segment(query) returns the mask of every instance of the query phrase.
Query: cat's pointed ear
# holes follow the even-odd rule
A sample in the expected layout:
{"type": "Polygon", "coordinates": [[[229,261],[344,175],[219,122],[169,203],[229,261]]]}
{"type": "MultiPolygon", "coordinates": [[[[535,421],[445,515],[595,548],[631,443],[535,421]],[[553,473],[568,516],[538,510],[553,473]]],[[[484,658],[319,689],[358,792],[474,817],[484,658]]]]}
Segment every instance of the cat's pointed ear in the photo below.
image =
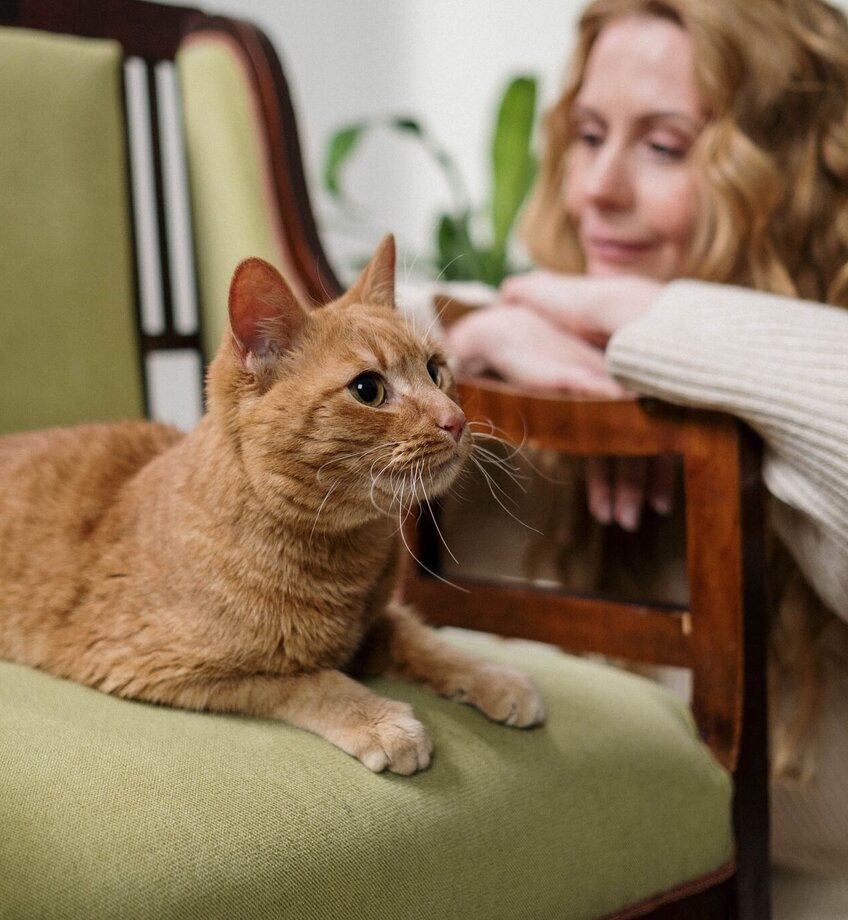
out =
{"type": "Polygon", "coordinates": [[[291,349],[300,335],[306,316],[296,297],[278,271],[270,264],[259,258],[248,258],[237,266],[230,285],[228,306],[233,351],[246,368],[256,375],[277,358],[291,349]]]}
{"type": "Polygon", "coordinates": [[[372,304],[394,308],[395,304],[395,285],[396,251],[394,236],[388,233],[380,243],[373,257],[350,289],[339,301],[340,305],[347,306],[354,304],[372,304]]]}

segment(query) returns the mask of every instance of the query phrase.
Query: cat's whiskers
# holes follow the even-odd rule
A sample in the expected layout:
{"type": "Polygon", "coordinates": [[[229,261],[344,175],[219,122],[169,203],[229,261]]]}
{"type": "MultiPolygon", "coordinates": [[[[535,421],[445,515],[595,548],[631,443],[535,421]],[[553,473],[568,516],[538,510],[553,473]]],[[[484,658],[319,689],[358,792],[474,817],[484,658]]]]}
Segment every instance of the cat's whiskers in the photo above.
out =
{"type": "Polygon", "coordinates": [[[452,264],[461,258],[466,254],[464,253],[460,253],[443,266],[436,278],[436,282],[440,281],[452,264]]]}
{"type": "Polygon", "coordinates": [[[520,468],[507,464],[504,460],[495,453],[487,450],[478,446],[475,450],[475,454],[481,462],[489,466],[500,470],[513,484],[513,485],[526,494],[529,477],[520,473],[520,468]]]}
{"type": "MultiPolygon", "coordinates": [[[[494,495],[494,490],[497,489],[503,500],[509,502],[513,507],[517,509],[519,505],[518,501],[513,495],[509,494],[503,486],[496,480],[492,474],[486,471],[487,477],[487,484],[490,492],[494,495]]],[[[482,464],[489,462],[484,460],[474,460],[479,470],[483,470],[482,464]]]]}
{"type": "Polygon", "coordinates": [[[389,472],[389,483],[393,490],[392,497],[389,501],[389,508],[385,509],[380,506],[375,499],[375,492],[380,478],[395,462],[394,456],[390,456],[388,461],[376,475],[374,473],[374,467],[385,458],[381,457],[374,460],[370,468],[371,483],[370,494],[370,499],[372,506],[384,516],[392,516],[391,505],[394,498],[395,491],[393,475],[389,472]]]}
{"type": "Polygon", "coordinates": [[[337,479],[331,486],[327,492],[319,507],[314,520],[309,539],[311,541],[315,531],[321,513],[332,493],[341,481],[341,479],[337,479]]]}
{"type": "Polygon", "coordinates": [[[421,488],[424,495],[425,502],[435,529],[443,545],[455,563],[459,566],[459,562],[448,545],[438,524],[437,518],[431,504],[424,485],[422,476],[421,481],[421,488]]]}
{"type": "Polygon", "coordinates": [[[494,481],[481,462],[472,454],[471,459],[483,475],[494,499],[509,516],[522,526],[543,536],[542,532],[523,521],[510,510],[499,497],[495,490],[501,491],[505,495],[504,491],[500,485],[494,481]]]}
{"type": "Polygon", "coordinates": [[[389,516],[393,515],[393,510],[395,505],[402,505],[405,492],[405,474],[402,470],[399,474],[393,469],[389,474],[389,482],[392,493],[389,502],[389,510],[385,513],[389,516]]]}
{"type": "Polygon", "coordinates": [[[316,480],[320,482],[321,473],[326,467],[346,460],[350,460],[362,458],[375,451],[385,448],[394,448],[400,444],[396,441],[388,441],[359,451],[358,451],[334,457],[320,466],[316,472],[316,480]]]}
{"type": "Polygon", "coordinates": [[[406,538],[404,527],[405,519],[412,510],[404,512],[402,498],[398,508],[398,519],[399,525],[398,529],[404,546],[414,562],[432,576],[443,583],[464,593],[470,593],[467,589],[450,581],[428,567],[420,560],[412,550],[406,538]]]}
{"type": "Polygon", "coordinates": [[[441,321],[442,317],[447,310],[453,303],[453,298],[447,297],[449,298],[445,298],[443,306],[437,310],[433,310],[434,314],[433,318],[424,334],[424,338],[429,338],[434,326],[441,321]]]}
{"type": "Polygon", "coordinates": [[[507,432],[493,425],[490,420],[475,420],[467,424],[475,441],[475,452],[481,450],[476,440],[481,439],[497,442],[510,449],[510,453],[506,457],[501,459],[511,460],[515,457],[519,457],[521,462],[527,465],[539,477],[552,484],[567,485],[571,483],[571,479],[563,479],[552,476],[532,460],[532,455],[551,450],[545,448],[527,449],[526,428],[522,441],[518,444],[509,439],[507,432]],[[474,431],[472,426],[476,424],[485,424],[490,429],[486,432],[474,431]],[[495,434],[494,431],[502,431],[506,437],[501,437],[495,434]]]}
{"type": "Polygon", "coordinates": [[[527,444],[527,433],[525,425],[521,442],[516,444],[507,431],[495,425],[491,419],[474,419],[467,423],[475,442],[478,438],[497,442],[508,448],[510,452],[507,459],[511,459],[517,456],[523,456],[522,452],[527,444]],[[486,430],[479,431],[473,426],[484,425],[486,430]],[[497,432],[501,432],[500,436],[497,432]]]}

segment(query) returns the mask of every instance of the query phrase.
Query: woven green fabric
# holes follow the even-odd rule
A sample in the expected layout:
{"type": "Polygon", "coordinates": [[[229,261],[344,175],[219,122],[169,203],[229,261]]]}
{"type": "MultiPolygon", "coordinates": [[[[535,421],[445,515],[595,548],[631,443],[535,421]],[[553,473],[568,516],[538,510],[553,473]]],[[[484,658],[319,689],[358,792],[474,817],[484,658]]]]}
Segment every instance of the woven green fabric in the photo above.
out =
{"type": "Polygon", "coordinates": [[[17,665],[0,663],[0,912],[2,918],[84,918],[88,920],[310,918],[486,918],[591,918],[715,869],[731,855],[730,779],[695,737],[687,710],[672,694],[641,678],[545,649],[460,636],[451,640],[530,670],[544,694],[549,717],[542,728],[522,732],[493,725],[475,711],[406,685],[374,681],[379,692],[410,702],[430,730],[437,751],[430,770],[410,778],[374,774],[319,738],[277,722],[179,711],[122,701],[17,665]]]}
{"type": "Polygon", "coordinates": [[[187,156],[190,179],[204,347],[208,356],[216,352],[226,320],[228,288],[233,271],[239,261],[252,256],[263,258],[284,270],[279,231],[274,226],[266,185],[268,167],[245,71],[235,48],[219,36],[199,34],[192,37],[176,56],[183,96],[187,156]]]}
{"type": "Polygon", "coordinates": [[[0,432],[77,421],[110,420],[142,414],[142,397],[134,330],[130,232],[121,94],[121,54],[117,44],[0,28],[0,341],[0,432]]]}

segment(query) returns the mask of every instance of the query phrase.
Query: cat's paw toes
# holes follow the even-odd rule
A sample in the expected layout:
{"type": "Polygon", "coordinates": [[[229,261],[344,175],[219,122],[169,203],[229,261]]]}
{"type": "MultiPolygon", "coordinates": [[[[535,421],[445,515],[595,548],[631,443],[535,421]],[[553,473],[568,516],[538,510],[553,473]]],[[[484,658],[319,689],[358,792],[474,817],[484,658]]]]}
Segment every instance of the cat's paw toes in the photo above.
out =
{"type": "Polygon", "coordinates": [[[545,715],[543,700],[532,680],[523,673],[506,667],[492,666],[480,674],[475,682],[474,691],[468,695],[468,700],[492,720],[513,727],[526,728],[542,723],[545,715]]]}
{"type": "Polygon", "coordinates": [[[375,772],[389,771],[401,775],[410,775],[429,766],[433,749],[431,740],[424,726],[413,716],[411,706],[387,700],[364,729],[356,755],[365,766],[375,772]]]}

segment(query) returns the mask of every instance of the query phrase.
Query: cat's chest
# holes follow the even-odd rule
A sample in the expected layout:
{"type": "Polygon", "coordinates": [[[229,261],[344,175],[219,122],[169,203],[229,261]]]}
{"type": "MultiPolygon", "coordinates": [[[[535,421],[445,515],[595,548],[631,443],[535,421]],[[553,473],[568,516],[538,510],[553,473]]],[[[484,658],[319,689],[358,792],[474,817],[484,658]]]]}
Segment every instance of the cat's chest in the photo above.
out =
{"type": "Polygon", "coordinates": [[[372,545],[359,551],[344,547],[329,548],[322,546],[281,550],[275,559],[264,561],[252,578],[242,578],[234,599],[246,624],[257,623],[256,647],[259,654],[270,657],[269,666],[277,671],[343,667],[355,654],[379,606],[379,585],[384,578],[391,550],[389,545],[372,545]]]}

